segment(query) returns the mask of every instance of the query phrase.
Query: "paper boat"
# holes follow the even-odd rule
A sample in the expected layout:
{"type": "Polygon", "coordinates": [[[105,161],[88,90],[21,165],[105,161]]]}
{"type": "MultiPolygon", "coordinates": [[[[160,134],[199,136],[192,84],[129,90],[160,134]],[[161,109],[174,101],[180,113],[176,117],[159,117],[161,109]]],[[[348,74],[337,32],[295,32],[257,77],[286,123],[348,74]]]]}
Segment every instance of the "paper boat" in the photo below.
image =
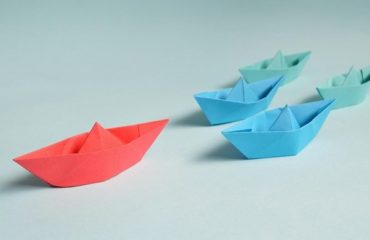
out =
{"type": "Polygon", "coordinates": [[[19,164],[34,175],[50,185],[60,187],[69,187],[90,184],[105,181],[117,175],[140,161],[143,156],[152,144],[167,123],[168,119],[115,128],[105,129],[96,123],[89,133],[83,133],[66,139],[51,145],[13,159],[19,164]]]}
{"type": "Polygon", "coordinates": [[[299,153],[303,148],[307,146],[310,142],[317,134],[328,115],[333,105],[335,100],[322,100],[318,101],[291,106],[284,106],[286,107],[263,112],[249,118],[234,126],[222,131],[223,135],[246,157],[250,159],[276,157],[295,155],[299,153]]]}
{"type": "Polygon", "coordinates": [[[370,67],[362,68],[364,69],[357,70],[352,67],[348,73],[337,76],[322,84],[317,87],[317,91],[323,99],[327,99],[332,98],[336,99],[336,103],[334,108],[341,108],[350,106],[358,104],[362,102],[366,98],[370,84],[370,67]]]}
{"type": "Polygon", "coordinates": [[[284,80],[282,84],[283,85],[292,81],[298,77],[306,63],[311,53],[312,52],[305,52],[288,55],[284,56],[279,50],[273,58],[264,60],[248,66],[240,68],[239,70],[244,79],[250,83],[258,81],[277,76],[284,76],[284,80]]]}
{"type": "Polygon", "coordinates": [[[282,80],[281,76],[250,84],[248,84],[241,78],[234,87],[210,92],[204,92],[193,95],[195,99],[201,108],[205,115],[211,125],[237,121],[244,119],[266,109],[270,103],[278,88],[282,80]]]}

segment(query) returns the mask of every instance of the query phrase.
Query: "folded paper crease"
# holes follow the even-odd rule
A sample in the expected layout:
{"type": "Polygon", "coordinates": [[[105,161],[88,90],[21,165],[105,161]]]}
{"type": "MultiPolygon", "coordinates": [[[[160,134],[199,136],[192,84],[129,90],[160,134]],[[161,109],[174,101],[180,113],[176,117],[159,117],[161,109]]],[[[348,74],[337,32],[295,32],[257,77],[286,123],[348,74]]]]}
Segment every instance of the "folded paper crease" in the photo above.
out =
{"type": "Polygon", "coordinates": [[[311,53],[312,52],[303,52],[286,55],[283,54],[282,51],[278,51],[273,58],[263,60],[247,66],[239,68],[241,74],[246,81],[250,83],[263,80],[269,78],[279,76],[283,76],[283,81],[281,85],[283,85],[293,81],[299,76],[303,69],[311,53]]]}
{"type": "Polygon", "coordinates": [[[359,104],[365,100],[370,86],[370,67],[368,67],[358,70],[353,67],[351,67],[347,73],[336,76],[329,80],[317,86],[317,90],[320,96],[324,99],[336,99],[336,102],[334,108],[335,109],[347,107],[359,104]]]}
{"type": "Polygon", "coordinates": [[[286,156],[295,155],[299,153],[304,147],[308,145],[317,134],[325,121],[335,101],[336,100],[322,100],[320,101],[312,102],[279,108],[262,112],[243,121],[233,126],[222,131],[222,133],[228,141],[236,147],[245,156],[250,159],[286,156]]]}
{"type": "Polygon", "coordinates": [[[127,169],[141,160],[143,156],[168,122],[168,119],[114,128],[104,129],[99,123],[95,123],[90,132],[81,134],[74,136],[21,156],[14,159],[17,163],[45,182],[53,186],[64,187],[76,186],[105,181],[127,169]]]}
{"type": "Polygon", "coordinates": [[[277,91],[283,78],[281,77],[276,77],[268,79],[262,81],[250,84],[246,83],[245,80],[241,79],[237,82],[233,88],[230,88],[213,91],[199,93],[194,95],[194,97],[200,107],[211,125],[232,122],[242,120],[259,112],[267,108],[277,91]]]}

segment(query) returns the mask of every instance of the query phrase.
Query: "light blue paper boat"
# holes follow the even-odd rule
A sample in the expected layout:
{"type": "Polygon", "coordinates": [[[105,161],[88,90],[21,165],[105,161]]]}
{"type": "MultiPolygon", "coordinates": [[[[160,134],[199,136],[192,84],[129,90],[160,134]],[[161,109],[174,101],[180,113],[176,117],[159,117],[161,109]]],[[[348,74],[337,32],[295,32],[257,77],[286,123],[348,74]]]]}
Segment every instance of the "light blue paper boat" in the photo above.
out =
{"type": "Polygon", "coordinates": [[[364,69],[357,70],[352,67],[348,73],[337,76],[322,84],[317,87],[317,91],[323,99],[331,99],[335,97],[336,101],[334,109],[346,107],[358,104],[362,102],[366,98],[370,84],[370,67],[362,68],[364,69]]]}
{"type": "Polygon", "coordinates": [[[276,77],[254,83],[248,84],[241,78],[234,87],[220,90],[195,94],[194,97],[211,125],[225,123],[242,120],[257,113],[266,109],[267,108],[281,83],[283,77],[276,77]]]}
{"type": "Polygon", "coordinates": [[[295,155],[299,153],[303,148],[307,146],[310,142],[317,134],[328,115],[331,109],[334,104],[335,100],[323,100],[319,101],[284,107],[260,113],[243,121],[242,122],[223,131],[222,134],[246,157],[250,159],[276,157],[295,155]]]}
{"type": "Polygon", "coordinates": [[[288,55],[284,56],[279,50],[273,58],[264,60],[248,66],[240,68],[239,70],[244,79],[250,83],[258,81],[276,76],[284,76],[283,85],[292,81],[298,77],[306,63],[311,53],[312,52],[305,52],[288,55]]]}

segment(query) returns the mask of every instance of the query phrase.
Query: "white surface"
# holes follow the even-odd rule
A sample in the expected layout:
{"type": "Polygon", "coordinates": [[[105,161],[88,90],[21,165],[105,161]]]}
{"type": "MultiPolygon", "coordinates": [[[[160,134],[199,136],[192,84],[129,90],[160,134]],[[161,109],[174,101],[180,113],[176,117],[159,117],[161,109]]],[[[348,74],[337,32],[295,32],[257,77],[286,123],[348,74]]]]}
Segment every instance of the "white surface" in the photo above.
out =
{"type": "Polygon", "coordinates": [[[370,162],[369,158],[370,110],[370,99],[358,106],[332,112],[316,139],[299,156],[264,160],[241,160],[241,155],[227,143],[219,131],[230,125],[208,127],[191,95],[197,92],[229,86],[237,79],[239,67],[273,55],[279,48],[288,53],[304,50],[313,50],[312,55],[300,79],[280,89],[271,106],[275,107],[315,99],[315,85],[335,75],[347,71],[350,66],[362,67],[370,64],[369,2],[365,1],[342,3],[336,1],[297,3],[293,1],[256,3],[249,1],[153,1],[129,3],[122,1],[44,1],[0,1],[0,129],[0,239],[27,239],[242,239],[265,240],[314,239],[370,239],[370,162]],[[104,183],[75,188],[59,189],[46,186],[12,161],[12,158],[74,134],[89,130],[95,120],[108,127],[152,120],[169,117],[172,121],[140,163],[122,174],[104,183]]]}

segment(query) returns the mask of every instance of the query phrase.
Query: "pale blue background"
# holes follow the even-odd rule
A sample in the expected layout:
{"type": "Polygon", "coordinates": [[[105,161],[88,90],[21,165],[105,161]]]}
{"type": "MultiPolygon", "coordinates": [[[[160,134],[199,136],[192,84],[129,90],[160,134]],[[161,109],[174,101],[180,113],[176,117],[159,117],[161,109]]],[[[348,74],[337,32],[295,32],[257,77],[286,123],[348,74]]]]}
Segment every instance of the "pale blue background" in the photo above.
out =
{"type": "Polygon", "coordinates": [[[370,162],[369,158],[370,114],[370,98],[360,106],[333,112],[317,138],[299,156],[255,161],[242,161],[239,153],[229,146],[219,132],[226,126],[207,127],[192,97],[195,92],[223,87],[234,83],[238,76],[237,68],[273,55],[279,48],[288,53],[311,49],[313,53],[300,79],[279,91],[271,107],[297,103],[315,99],[315,84],[347,70],[352,65],[360,67],[370,64],[370,34],[369,27],[370,5],[368,1],[236,1],[198,1],[30,1],[0,0],[0,239],[156,239],[160,240],[203,239],[303,240],[308,239],[364,240],[370,238],[370,162]],[[96,120],[109,127],[164,118],[169,116],[173,121],[139,164],[108,182],[78,188],[58,189],[47,187],[13,162],[12,158],[74,134],[88,130],[96,120]]]}

